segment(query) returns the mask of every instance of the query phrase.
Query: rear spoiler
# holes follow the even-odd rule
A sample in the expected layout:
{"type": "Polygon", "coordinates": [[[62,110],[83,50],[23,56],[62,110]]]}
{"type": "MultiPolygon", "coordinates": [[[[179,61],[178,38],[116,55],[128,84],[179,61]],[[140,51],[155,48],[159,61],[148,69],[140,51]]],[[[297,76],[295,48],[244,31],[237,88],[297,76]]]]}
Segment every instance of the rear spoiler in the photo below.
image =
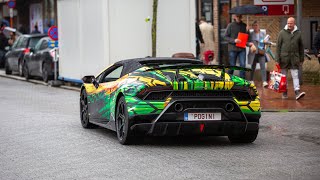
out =
{"type": "Polygon", "coordinates": [[[160,67],[152,67],[149,69],[144,70],[146,71],[163,70],[172,69],[176,69],[176,78],[179,73],[179,70],[198,69],[196,68],[207,69],[222,69],[221,78],[224,79],[226,70],[235,70],[248,71],[248,72],[253,70],[250,69],[237,66],[231,66],[217,65],[213,65],[195,64],[187,64],[183,65],[184,64],[180,65],[171,65],[160,67]]]}
{"type": "Polygon", "coordinates": [[[231,66],[217,65],[213,65],[195,64],[188,64],[184,65],[171,65],[160,67],[152,67],[149,69],[144,70],[147,71],[161,70],[170,69],[175,69],[184,70],[196,68],[209,69],[220,69],[225,71],[226,70],[234,70],[249,71],[247,72],[252,71],[252,70],[248,68],[244,68],[239,66],[231,66]]]}

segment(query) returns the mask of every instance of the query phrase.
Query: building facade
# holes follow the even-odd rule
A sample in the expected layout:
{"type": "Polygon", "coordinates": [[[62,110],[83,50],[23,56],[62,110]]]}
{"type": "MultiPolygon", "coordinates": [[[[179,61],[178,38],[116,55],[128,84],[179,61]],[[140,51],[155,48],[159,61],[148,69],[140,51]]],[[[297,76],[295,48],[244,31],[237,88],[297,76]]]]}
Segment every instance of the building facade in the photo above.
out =
{"type": "Polygon", "coordinates": [[[16,5],[13,9],[13,15],[14,16],[10,17],[10,10],[8,6],[9,0],[0,0],[0,20],[7,23],[7,25],[17,29],[23,33],[29,33],[34,30],[34,26],[37,25],[40,32],[46,33],[49,27],[53,25],[57,25],[57,0],[16,0],[16,5]]]}
{"type": "MultiPolygon", "coordinates": [[[[276,43],[278,34],[282,28],[286,25],[287,18],[292,16],[298,19],[300,13],[300,24],[298,28],[302,31],[303,40],[305,48],[312,49],[312,41],[314,37],[317,26],[320,24],[320,0],[310,0],[306,1],[300,0],[291,0],[294,1],[294,15],[243,15],[243,21],[249,25],[255,20],[258,20],[261,29],[266,29],[267,33],[271,36],[271,40],[276,43]]],[[[219,62],[226,64],[227,59],[227,49],[226,44],[223,39],[223,35],[228,23],[232,22],[232,15],[228,13],[231,8],[242,5],[250,4],[254,5],[254,3],[258,1],[250,0],[196,0],[196,16],[199,20],[200,17],[205,17],[208,22],[212,23],[214,27],[215,39],[215,44],[214,48],[215,54],[221,61],[219,62]]],[[[279,0],[279,2],[284,2],[283,0],[279,0]]],[[[275,2],[276,0],[272,1],[275,2]]]]}

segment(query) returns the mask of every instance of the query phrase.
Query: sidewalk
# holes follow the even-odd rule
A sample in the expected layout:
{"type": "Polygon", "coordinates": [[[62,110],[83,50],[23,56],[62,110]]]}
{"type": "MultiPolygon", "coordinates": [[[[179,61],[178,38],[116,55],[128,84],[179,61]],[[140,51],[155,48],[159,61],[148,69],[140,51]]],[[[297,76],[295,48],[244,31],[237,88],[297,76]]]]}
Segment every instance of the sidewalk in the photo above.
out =
{"type": "MultiPolygon", "coordinates": [[[[297,112],[302,111],[306,112],[311,111],[320,111],[320,85],[315,85],[305,84],[301,86],[301,91],[307,92],[303,98],[298,101],[295,100],[295,96],[292,87],[292,82],[289,81],[288,84],[289,89],[288,94],[288,99],[282,99],[282,93],[277,93],[261,86],[262,82],[255,82],[261,101],[262,112],[263,110],[264,112],[271,111],[282,112],[295,111],[297,112]]],[[[0,77],[4,77],[23,81],[27,81],[24,78],[17,75],[6,75],[2,68],[0,71],[0,77]]],[[[68,86],[61,86],[58,88],[62,88],[76,91],[80,91],[80,88],[76,87],[68,86]]],[[[38,84],[49,85],[41,80],[29,80],[29,82],[38,84]]]]}
{"type": "Polygon", "coordinates": [[[295,99],[295,95],[293,89],[292,81],[288,81],[288,99],[282,99],[282,93],[277,93],[271,90],[262,87],[261,82],[255,82],[259,95],[261,102],[262,111],[284,111],[282,112],[291,111],[320,111],[320,86],[318,85],[305,84],[301,85],[301,91],[305,91],[306,95],[298,101],[295,99]]]}

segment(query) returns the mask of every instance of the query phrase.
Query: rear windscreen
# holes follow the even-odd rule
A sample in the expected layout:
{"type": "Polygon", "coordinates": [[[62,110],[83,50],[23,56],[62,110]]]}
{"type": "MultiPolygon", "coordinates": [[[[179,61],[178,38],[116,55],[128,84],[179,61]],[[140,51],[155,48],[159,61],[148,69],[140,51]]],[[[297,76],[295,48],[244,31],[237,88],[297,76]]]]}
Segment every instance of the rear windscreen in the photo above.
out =
{"type": "Polygon", "coordinates": [[[37,43],[42,37],[32,37],[29,42],[29,46],[30,48],[34,48],[37,43]]]}

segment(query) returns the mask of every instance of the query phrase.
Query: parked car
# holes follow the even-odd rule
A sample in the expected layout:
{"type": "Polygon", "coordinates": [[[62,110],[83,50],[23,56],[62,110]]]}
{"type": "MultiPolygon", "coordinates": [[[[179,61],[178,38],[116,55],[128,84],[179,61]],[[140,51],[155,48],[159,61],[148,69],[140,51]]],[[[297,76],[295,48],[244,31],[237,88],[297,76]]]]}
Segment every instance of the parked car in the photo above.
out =
{"type": "MultiPolygon", "coordinates": [[[[2,31],[4,36],[5,37],[7,42],[1,46],[5,46],[4,49],[0,50],[0,68],[3,68],[5,63],[5,55],[10,48],[9,40],[11,37],[10,38],[10,33],[15,33],[15,37],[16,39],[21,35],[23,34],[21,33],[14,28],[8,27],[4,27],[2,31]]],[[[1,43],[3,43],[2,41],[1,43]]]]}
{"type": "Polygon", "coordinates": [[[119,61],[102,71],[97,77],[91,76],[84,76],[80,94],[80,113],[81,123],[84,128],[90,128],[97,125],[116,131],[118,140],[122,144],[128,144],[137,135],[173,136],[184,135],[198,135],[227,136],[231,142],[251,143],[256,139],[259,129],[259,120],[261,116],[260,100],[255,85],[246,80],[234,75],[226,74],[226,69],[241,70],[247,70],[244,68],[213,65],[203,65],[201,61],[192,59],[172,58],[142,58],[119,61]]]}
{"type": "Polygon", "coordinates": [[[47,36],[43,34],[26,34],[24,35],[20,35],[19,37],[12,46],[6,54],[5,57],[5,73],[7,74],[11,74],[13,70],[14,71],[19,72],[19,76],[23,76],[23,61],[25,54],[29,53],[30,52],[30,48],[34,48],[36,44],[41,38],[47,36]]]}
{"type": "Polygon", "coordinates": [[[55,52],[53,48],[54,47],[49,46],[48,44],[51,39],[48,37],[42,37],[35,46],[34,48],[30,48],[30,52],[28,53],[24,56],[23,69],[23,73],[26,79],[29,79],[33,77],[42,77],[43,81],[48,82],[48,81],[53,79],[54,75],[54,60],[55,52]]]}

